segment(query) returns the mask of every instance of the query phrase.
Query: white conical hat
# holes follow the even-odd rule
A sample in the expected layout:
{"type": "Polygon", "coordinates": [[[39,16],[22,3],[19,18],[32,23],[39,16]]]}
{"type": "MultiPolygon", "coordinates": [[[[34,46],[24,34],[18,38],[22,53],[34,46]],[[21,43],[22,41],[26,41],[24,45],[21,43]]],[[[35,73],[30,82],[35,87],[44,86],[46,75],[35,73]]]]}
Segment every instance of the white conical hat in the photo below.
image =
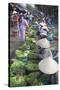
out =
{"type": "Polygon", "coordinates": [[[47,30],[45,31],[49,31],[49,30],[47,26],[43,26],[42,28],[47,30]]]}
{"type": "Polygon", "coordinates": [[[45,38],[41,39],[36,42],[36,45],[41,47],[42,48],[50,48],[50,44],[48,40],[45,38]]]}
{"type": "Polygon", "coordinates": [[[42,22],[39,24],[42,26],[46,26],[46,23],[42,22]]]}
{"type": "Polygon", "coordinates": [[[40,61],[39,66],[40,71],[46,74],[53,74],[57,72],[58,70],[58,65],[56,61],[52,59],[54,58],[51,57],[47,57],[49,58],[46,58],[40,61]]]}
{"type": "Polygon", "coordinates": [[[13,14],[17,14],[17,11],[13,11],[13,14]]]}

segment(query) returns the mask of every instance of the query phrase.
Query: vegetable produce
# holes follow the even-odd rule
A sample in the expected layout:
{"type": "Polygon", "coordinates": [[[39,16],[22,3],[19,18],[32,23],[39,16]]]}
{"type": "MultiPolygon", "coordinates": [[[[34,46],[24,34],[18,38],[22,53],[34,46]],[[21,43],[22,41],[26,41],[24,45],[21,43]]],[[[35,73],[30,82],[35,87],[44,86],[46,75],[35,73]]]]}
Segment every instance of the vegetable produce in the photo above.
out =
{"type": "Polygon", "coordinates": [[[48,78],[49,76],[44,74],[42,76],[41,74],[41,78],[40,76],[38,82],[42,82],[44,85],[48,84],[48,78]]]}
{"type": "Polygon", "coordinates": [[[38,64],[30,62],[29,61],[26,65],[26,69],[29,70],[38,70],[38,64]]]}
{"type": "Polygon", "coordinates": [[[15,61],[12,65],[11,63],[10,72],[15,75],[18,74],[24,74],[25,72],[25,63],[21,61],[15,61]]]}
{"type": "Polygon", "coordinates": [[[22,45],[20,45],[19,49],[24,51],[25,50],[27,49],[27,44],[25,43],[22,45]]]}
{"type": "Polygon", "coordinates": [[[26,86],[27,82],[26,84],[25,77],[23,76],[19,76],[19,78],[16,77],[18,76],[13,76],[15,77],[10,77],[10,86],[13,87],[26,86]]]}
{"type": "MultiPolygon", "coordinates": [[[[41,46],[42,48],[42,44],[41,43],[43,43],[43,47],[45,45],[46,41],[45,39],[44,41],[40,43],[40,41],[38,44],[40,45],[35,45],[38,43],[36,43],[37,41],[37,36],[36,35],[37,31],[36,26],[32,25],[31,26],[30,28],[29,26],[29,30],[30,31],[26,32],[26,41],[22,43],[20,43],[20,45],[18,49],[17,49],[15,53],[16,55],[16,59],[11,59],[10,72],[10,78],[9,76],[10,80],[10,86],[13,87],[28,86],[44,85],[48,85],[49,81],[49,76],[46,74],[47,75],[43,74],[39,74],[42,72],[39,72],[39,68],[38,64],[40,60],[38,56],[39,53],[38,53],[40,49],[41,48],[37,46],[41,46]]],[[[58,48],[58,46],[56,42],[57,41],[50,41],[50,45],[49,46],[51,45],[50,49],[51,48],[54,46],[54,49],[58,48]]],[[[54,32],[53,34],[57,37],[58,36],[58,32],[54,32]]],[[[44,66],[44,68],[43,71],[45,68],[44,66]]],[[[55,51],[54,52],[55,54],[55,51]]]]}
{"type": "Polygon", "coordinates": [[[37,59],[36,54],[34,51],[30,51],[28,55],[28,58],[31,59],[37,59]]]}
{"type": "Polygon", "coordinates": [[[20,50],[16,50],[16,57],[19,59],[23,58],[27,58],[27,56],[29,52],[29,50],[24,51],[20,50]]]}
{"type": "Polygon", "coordinates": [[[29,85],[33,86],[34,85],[42,85],[42,84],[41,80],[39,83],[38,81],[38,77],[39,73],[37,72],[32,72],[34,73],[30,73],[30,74],[26,76],[26,81],[29,85]]]}

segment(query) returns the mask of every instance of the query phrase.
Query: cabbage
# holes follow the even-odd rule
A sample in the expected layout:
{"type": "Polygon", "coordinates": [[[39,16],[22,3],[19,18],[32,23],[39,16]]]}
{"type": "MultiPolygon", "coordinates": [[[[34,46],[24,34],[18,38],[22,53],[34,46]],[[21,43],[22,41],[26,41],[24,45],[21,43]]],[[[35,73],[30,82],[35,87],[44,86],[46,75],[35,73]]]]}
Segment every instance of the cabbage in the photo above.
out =
{"type": "Polygon", "coordinates": [[[28,53],[28,58],[31,59],[37,59],[36,54],[35,52],[34,54],[34,50],[31,50],[29,54],[28,53]]]}
{"type": "Polygon", "coordinates": [[[43,83],[44,85],[48,84],[48,78],[49,76],[44,74],[40,76],[38,81],[43,83]]]}
{"type": "Polygon", "coordinates": [[[31,37],[26,37],[26,44],[36,43],[36,39],[31,37]]]}
{"type": "Polygon", "coordinates": [[[21,50],[26,50],[27,48],[27,47],[26,43],[25,43],[18,48],[21,50]]]}
{"type": "Polygon", "coordinates": [[[13,87],[26,86],[27,82],[26,84],[25,77],[21,76],[20,75],[17,79],[17,76],[14,77],[10,77],[10,86],[13,87]]]}
{"type": "Polygon", "coordinates": [[[10,71],[11,73],[16,75],[17,74],[24,74],[25,72],[25,63],[21,61],[15,61],[12,65],[11,63],[10,71]]]}
{"type": "Polygon", "coordinates": [[[20,50],[16,50],[16,56],[18,59],[25,58],[26,58],[29,52],[29,50],[24,51],[20,50]]]}
{"type": "Polygon", "coordinates": [[[30,46],[31,51],[33,49],[37,50],[36,49],[36,44],[35,43],[31,43],[30,46]]]}
{"type": "Polygon", "coordinates": [[[29,85],[33,86],[34,85],[42,85],[43,83],[38,81],[39,72],[32,72],[34,73],[30,73],[30,74],[26,76],[26,81],[29,85]]]}
{"type": "Polygon", "coordinates": [[[30,62],[29,61],[26,65],[26,69],[29,70],[38,70],[38,64],[30,62]]]}

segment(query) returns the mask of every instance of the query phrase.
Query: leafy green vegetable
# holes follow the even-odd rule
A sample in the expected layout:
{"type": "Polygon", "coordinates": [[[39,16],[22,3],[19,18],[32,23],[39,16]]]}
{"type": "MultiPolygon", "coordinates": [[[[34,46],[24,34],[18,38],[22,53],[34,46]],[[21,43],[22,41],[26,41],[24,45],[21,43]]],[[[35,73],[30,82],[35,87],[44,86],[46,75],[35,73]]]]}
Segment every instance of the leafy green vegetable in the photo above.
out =
{"type": "MultiPolygon", "coordinates": [[[[40,76],[40,73],[36,71],[39,70],[38,67],[38,62],[36,54],[37,49],[36,51],[36,31],[33,27],[32,25],[30,28],[30,30],[27,34],[26,32],[26,42],[21,44],[18,51],[17,49],[16,52],[16,59],[12,59],[13,63],[11,63],[10,70],[10,86],[12,87],[27,86],[27,85],[31,86],[38,85],[43,85],[47,84],[48,78],[48,76],[44,75],[40,76]]],[[[57,32],[56,35],[57,37],[57,32]]]]}
{"type": "Polygon", "coordinates": [[[24,74],[25,72],[25,63],[21,61],[16,61],[11,65],[10,70],[11,73],[16,75],[17,74],[24,74]]]}
{"type": "Polygon", "coordinates": [[[30,62],[29,61],[26,65],[26,69],[29,70],[38,70],[38,64],[30,62]]]}
{"type": "Polygon", "coordinates": [[[26,84],[25,77],[21,76],[20,75],[17,79],[17,76],[14,77],[10,77],[10,86],[13,87],[26,86],[27,82],[26,84]]]}
{"type": "Polygon", "coordinates": [[[36,54],[34,50],[31,50],[29,54],[28,53],[28,58],[31,59],[37,59],[36,54]]]}
{"type": "Polygon", "coordinates": [[[53,33],[54,35],[58,37],[58,32],[57,31],[53,33]]]}
{"type": "Polygon", "coordinates": [[[27,44],[25,43],[22,45],[20,45],[19,49],[23,51],[27,49],[27,44]]]}
{"type": "Polygon", "coordinates": [[[39,73],[37,72],[32,72],[34,73],[30,73],[30,74],[26,76],[26,81],[29,85],[33,86],[34,85],[42,85],[43,83],[42,82],[38,82],[38,78],[37,80],[39,73]]]}
{"type": "Polygon", "coordinates": [[[40,78],[39,76],[39,82],[41,82],[45,84],[43,85],[47,84],[48,80],[48,75],[43,74],[40,78]]]}
{"type": "Polygon", "coordinates": [[[36,41],[36,40],[37,39],[33,38],[26,37],[26,42],[33,43],[37,42],[36,41]]]}
{"type": "Polygon", "coordinates": [[[25,58],[26,58],[29,52],[29,50],[24,51],[20,50],[16,50],[16,56],[18,59],[25,58]]]}

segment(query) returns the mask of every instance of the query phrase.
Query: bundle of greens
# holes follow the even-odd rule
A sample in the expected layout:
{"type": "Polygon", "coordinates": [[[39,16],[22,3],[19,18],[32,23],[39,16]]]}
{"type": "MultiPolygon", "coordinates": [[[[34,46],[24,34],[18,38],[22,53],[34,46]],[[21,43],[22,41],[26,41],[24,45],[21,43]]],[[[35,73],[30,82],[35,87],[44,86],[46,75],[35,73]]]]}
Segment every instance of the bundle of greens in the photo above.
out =
{"type": "Polygon", "coordinates": [[[31,61],[27,63],[26,66],[26,70],[30,71],[31,69],[31,71],[34,70],[38,70],[38,64],[34,63],[32,63],[31,61]]]}
{"type": "Polygon", "coordinates": [[[39,72],[34,72],[30,73],[29,75],[27,75],[25,79],[26,79],[27,84],[32,86],[35,85],[42,85],[43,83],[42,82],[38,82],[38,80],[39,72]]]}
{"type": "Polygon", "coordinates": [[[29,50],[24,51],[22,50],[16,50],[16,58],[21,59],[27,58],[27,56],[29,52],[29,50]]]}
{"type": "Polygon", "coordinates": [[[14,74],[15,75],[20,74],[21,75],[22,73],[22,76],[25,72],[25,63],[21,61],[15,61],[12,65],[11,63],[10,71],[12,75],[14,74]]]}
{"type": "Polygon", "coordinates": [[[48,75],[44,75],[46,74],[42,75],[41,78],[40,76],[38,82],[41,82],[45,85],[49,84],[48,83],[48,75]]]}
{"type": "Polygon", "coordinates": [[[25,43],[21,45],[20,45],[19,49],[23,51],[27,49],[27,44],[25,43]]]}
{"type": "Polygon", "coordinates": [[[31,50],[28,55],[29,60],[34,59],[36,60],[37,59],[36,54],[35,48],[34,50],[31,50]]]}
{"type": "Polygon", "coordinates": [[[13,87],[26,86],[27,84],[25,80],[25,76],[21,76],[17,77],[19,76],[13,76],[15,77],[10,77],[10,86],[13,87]]]}

